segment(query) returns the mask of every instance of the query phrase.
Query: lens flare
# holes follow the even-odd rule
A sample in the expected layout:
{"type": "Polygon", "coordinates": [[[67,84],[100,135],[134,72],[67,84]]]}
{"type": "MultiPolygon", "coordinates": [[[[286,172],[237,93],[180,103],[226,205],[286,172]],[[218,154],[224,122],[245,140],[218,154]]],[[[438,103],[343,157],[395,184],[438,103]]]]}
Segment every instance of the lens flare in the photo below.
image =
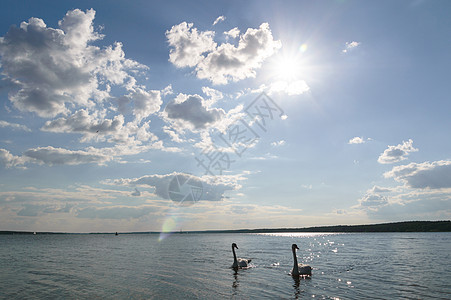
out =
{"type": "Polygon", "coordinates": [[[162,227],[162,231],[160,232],[159,241],[161,241],[166,238],[170,235],[175,231],[176,231],[178,218],[175,216],[168,216],[163,223],[162,227]]]}
{"type": "Polygon", "coordinates": [[[306,52],[308,47],[307,44],[305,44],[305,43],[301,45],[299,49],[301,53],[305,53],[306,52]]]}

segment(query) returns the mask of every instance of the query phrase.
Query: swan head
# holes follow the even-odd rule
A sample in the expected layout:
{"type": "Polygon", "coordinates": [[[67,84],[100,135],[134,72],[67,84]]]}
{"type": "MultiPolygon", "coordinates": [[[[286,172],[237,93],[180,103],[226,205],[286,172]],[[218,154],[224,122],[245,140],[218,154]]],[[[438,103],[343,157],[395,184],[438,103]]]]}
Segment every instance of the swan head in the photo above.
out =
{"type": "Polygon", "coordinates": [[[296,244],[292,244],[292,250],[295,251],[297,249],[299,249],[297,245],[296,244]]]}
{"type": "Polygon", "coordinates": [[[232,245],[232,250],[234,248],[238,249],[237,245],[234,243],[232,245]]]}

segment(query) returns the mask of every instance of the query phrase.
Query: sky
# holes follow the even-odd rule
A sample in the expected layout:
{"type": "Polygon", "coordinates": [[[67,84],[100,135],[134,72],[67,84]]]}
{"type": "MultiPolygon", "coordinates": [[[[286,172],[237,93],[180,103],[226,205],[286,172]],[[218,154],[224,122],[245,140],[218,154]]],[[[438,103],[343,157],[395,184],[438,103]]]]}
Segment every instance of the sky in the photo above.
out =
{"type": "Polygon", "coordinates": [[[342,0],[296,1],[2,1],[0,18],[0,230],[75,232],[106,232],[203,230],[298,227],[363,224],[417,220],[451,220],[451,84],[451,1],[362,1],[342,0]]]}

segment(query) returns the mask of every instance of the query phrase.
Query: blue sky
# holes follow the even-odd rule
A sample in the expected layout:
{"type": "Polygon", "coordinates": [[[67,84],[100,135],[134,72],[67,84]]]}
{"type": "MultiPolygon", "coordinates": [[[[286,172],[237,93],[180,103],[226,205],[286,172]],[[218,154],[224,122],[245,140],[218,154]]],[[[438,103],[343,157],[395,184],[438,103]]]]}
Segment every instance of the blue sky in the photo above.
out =
{"type": "Polygon", "coordinates": [[[443,220],[451,217],[451,143],[449,138],[450,118],[451,22],[449,1],[336,1],[172,1],[167,3],[147,1],[6,1],[2,3],[0,25],[0,230],[85,232],[112,231],[157,231],[289,227],[344,224],[360,224],[412,220],[443,220]]]}

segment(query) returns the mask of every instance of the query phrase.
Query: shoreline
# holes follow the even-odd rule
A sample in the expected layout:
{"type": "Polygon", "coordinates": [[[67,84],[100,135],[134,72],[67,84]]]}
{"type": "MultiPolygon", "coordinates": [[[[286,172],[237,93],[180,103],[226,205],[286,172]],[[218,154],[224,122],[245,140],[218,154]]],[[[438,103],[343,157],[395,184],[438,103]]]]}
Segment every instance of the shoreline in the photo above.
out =
{"type": "MultiPolygon", "coordinates": [[[[178,234],[198,234],[221,233],[272,233],[295,232],[322,232],[326,233],[339,232],[351,233],[368,232],[451,232],[451,220],[445,221],[412,221],[385,223],[364,225],[344,225],[322,226],[295,228],[271,228],[249,229],[223,230],[200,230],[176,231],[171,233],[178,234]]],[[[93,232],[89,233],[63,232],[42,232],[20,231],[0,231],[0,235],[24,235],[47,234],[114,234],[117,232],[93,232]]],[[[149,231],[147,232],[118,232],[121,234],[159,234],[161,232],[149,231]]]]}

